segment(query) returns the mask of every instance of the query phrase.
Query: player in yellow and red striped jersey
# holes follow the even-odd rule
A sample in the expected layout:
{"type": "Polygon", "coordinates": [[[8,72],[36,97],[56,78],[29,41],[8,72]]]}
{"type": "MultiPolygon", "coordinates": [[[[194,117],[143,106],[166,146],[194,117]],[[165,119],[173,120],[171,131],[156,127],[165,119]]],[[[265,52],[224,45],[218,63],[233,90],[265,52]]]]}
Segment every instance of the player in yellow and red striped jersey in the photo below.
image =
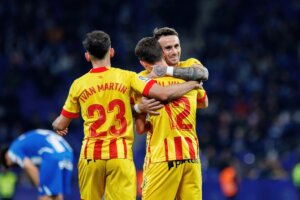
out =
{"type": "MultiPolygon", "coordinates": [[[[195,58],[190,58],[184,61],[180,61],[181,51],[181,47],[179,37],[179,35],[175,29],[167,27],[164,27],[160,28],[155,28],[153,32],[153,37],[157,39],[163,51],[163,56],[167,64],[167,65],[171,66],[184,67],[191,67],[189,66],[198,67],[204,67],[200,61],[195,58]]],[[[153,99],[147,99],[134,106],[141,112],[146,112],[154,114],[157,114],[156,110],[159,108],[159,103],[153,99]]]]}
{"type": "MultiPolygon", "coordinates": [[[[199,156],[199,146],[196,131],[196,112],[197,108],[204,108],[208,106],[208,101],[205,90],[201,89],[191,91],[180,98],[171,102],[164,103],[164,107],[158,110],[158,115],[148,115],[146,120],[146,114],[142,114],[136,115],[136,132],[143,133],[147,131],[147,145],[143,176],[142,197],[143,200],[161,200],[185,199],[198,200],[202,198],[201,166],[199,156]]],[[[168,65],[163,58],[162,50],[158,41],[154,38],[145,38],[140,40],[136,47],[135,52],[141,64],[147,69],[139,74],[143,76],[147,76],[151,70],[151,66],[156,65],[168,65]]],[[[171,77],[156,78],[157,83],[163,86],[178,84],[185,81],[171,77]]]]}
{"type": "Polygon", "coordinates": [[[169,100],[178,98],[187,92],[195,88],[199,88],[199,83],[195,81],[191,81],[180,85],[173,86],[166,88],[160,86],[150,79],[139,76],[136,73],[111,67],[111,63],[110,59],[114,56],[114,50],[111,46],[110,36],[102,31],[91,31],[84,40],[82,45],[86,48],[85,56],[87,61],[91,63],[93,68],[88,72],[73,82],[61,113],[55,120],[52,125],[58,134],[63,135],[67,134],[69,125],[73,118],[78,118],[80,112],[83,119],[84,136],[82,144],[78,167],[79,187],[81,199],[86,200],[100,199],[104,196],[106,200],[116,200],[121,199],[132,200],[136,200],[136,176],[135,168],[132,158],[133,128],[133,122],[130,101],[130,94],[132,90],[152,98],[156,98],[162,100],[169,100]]]}

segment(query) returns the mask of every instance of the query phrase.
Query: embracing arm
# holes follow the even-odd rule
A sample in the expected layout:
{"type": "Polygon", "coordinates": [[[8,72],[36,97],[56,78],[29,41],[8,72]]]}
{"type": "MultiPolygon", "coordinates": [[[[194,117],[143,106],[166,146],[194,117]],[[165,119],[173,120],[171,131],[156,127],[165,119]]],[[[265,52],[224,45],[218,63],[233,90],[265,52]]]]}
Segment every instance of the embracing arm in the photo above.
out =
{"type": "Polygon", "coordinates": [[[202,109],[207,108],[209,103],[208,102],[208,98],[206,95],[205,98],[203,102],[199,102],[197,103],[197,107],[198,109],[202,109]]]}
{"type": "Polygon", "coordinates": [[[135,125],[136,131],[138,134],[142,134],[150,130],[151,129],[151,125],[150,124],[146,119],[146,114],[144,113],[140,114],[139,114],[135,116],[135,125]]]}
{"type": "Polygon", "coordinates": [[[157,85],[159,84],[154,84],[151,88],[149,92],[149,97],[157,99],[163,101],[168,101],[180,98],[181,97],[188,92],[194,89],[198,89],[198,88],[202,87],[200,83],[196,81],[187,81],[187,82],[179,84],[169,85],[164,87],[157,85]]]}
{"type": "Polygon", "coordinates": [[[185,80],[197,80],[204,81],[208,80],[209,74],[207,68],[204,67],[204,66],[197,64],[196,64],[189,67],[174,67],[170,66],[166,67],[167,66],[154,65],[152,68],[152,70],[148,77],[152,78],[165,76],[167,75],[171,76],[185,80]]]}
{"type": "Polygon", "coordinates": [[[209,76],[207,68],[203,67],[199,67],[193,66],[194,67],[189,67],[185,68],[179,67],[174,68],[173,76],[177,78],[180,78],[184,80],[199,80],[204,81],[208,80],[208,76],[209,76]]]}

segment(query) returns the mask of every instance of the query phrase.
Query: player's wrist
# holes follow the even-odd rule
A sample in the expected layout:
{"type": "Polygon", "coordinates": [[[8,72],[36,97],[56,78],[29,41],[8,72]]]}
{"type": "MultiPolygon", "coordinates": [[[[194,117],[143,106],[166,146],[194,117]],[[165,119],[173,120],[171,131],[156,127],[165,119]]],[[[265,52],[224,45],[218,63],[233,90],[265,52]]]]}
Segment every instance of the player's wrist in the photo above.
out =
{"type": "Polygon", "coordinates": [[[168,66],[166,71],[166,75],[173,76],[174,72],[174,67],[168,66]]]}
{"type": "Polygon", "coordinates": [[[139,114],[143,112],[139,109],[139,105],[137,104],[135,104],[134,107],[135,112],[139,114]]]}

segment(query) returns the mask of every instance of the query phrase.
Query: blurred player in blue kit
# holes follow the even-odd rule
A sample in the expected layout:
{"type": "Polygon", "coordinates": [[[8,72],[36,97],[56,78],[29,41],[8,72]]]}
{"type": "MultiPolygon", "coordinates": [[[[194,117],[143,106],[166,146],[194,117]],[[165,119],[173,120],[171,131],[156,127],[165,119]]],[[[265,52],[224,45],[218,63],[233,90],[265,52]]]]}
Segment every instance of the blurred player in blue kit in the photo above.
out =
{"type": "Polygon", "coordinates": [[[4,167],[8,168],[16,164],[25,170],[34,184],[38,188],[39,194],[39,200],[63,200],[63,195],[71,192],[71,174],[73,170],[73,151],[67,141],[53,131],[40,129],[37,129],[26,132],[13,141],[10,147],[1,147],[1,163],[4,167]]]}

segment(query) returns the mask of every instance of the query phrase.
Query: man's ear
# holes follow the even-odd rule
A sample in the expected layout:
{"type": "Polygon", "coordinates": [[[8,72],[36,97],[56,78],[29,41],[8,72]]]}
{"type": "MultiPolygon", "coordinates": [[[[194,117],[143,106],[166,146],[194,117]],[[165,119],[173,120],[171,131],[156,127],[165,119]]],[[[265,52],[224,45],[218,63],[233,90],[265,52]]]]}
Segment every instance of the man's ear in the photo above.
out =
{"type": "Polygon", "coordinates": [[[85,52],[85,57],[88,62],[90,62],[91,61],[90,54],[87,52],[85,52]]]}
{"type": "Polygon", "coordinates": [[[144,61],[140,60],[140,63],[145,69],[147,65],[146,64],[144,61]]]}
{"type": "Polygon", "coordinates": [[[110,48],[110,58],[113,58],[115,54],[115,52],[114,48],[110,48]]]}
{"type": "Polygon", "coordinates": [[[148,71],[151,72],[152,70],[152,65],[151,65],[148,63],[144,61],[140,60],[140,64],[148,71]]]}

